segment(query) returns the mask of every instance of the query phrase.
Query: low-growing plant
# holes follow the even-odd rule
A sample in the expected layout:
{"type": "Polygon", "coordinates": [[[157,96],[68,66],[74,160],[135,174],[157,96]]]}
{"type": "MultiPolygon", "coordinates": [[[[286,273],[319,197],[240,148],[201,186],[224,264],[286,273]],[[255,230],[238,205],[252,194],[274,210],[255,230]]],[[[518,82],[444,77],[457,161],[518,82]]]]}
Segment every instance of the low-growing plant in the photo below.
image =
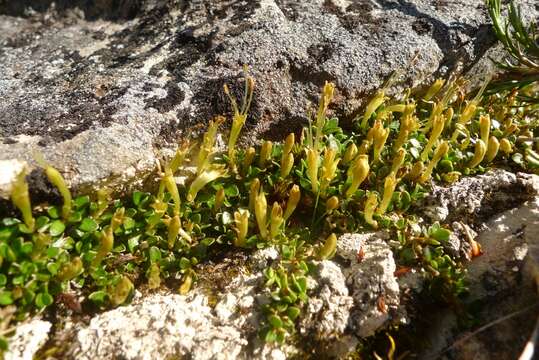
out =
{"type": "MultiPolygon", "coordinates": [[[[49,180],[61,194],[63,204],[31,204],[25,171],[13,181],[11,199],[18,212],[13,216],[4,216],[0,223],[0,312],[9,313],[0,323],[0,349],[15,323],[54,304],[55,298],[74,293],[82,300],[82,309],[90,303],[99,308],[119,306],[129,301],[136,285],[143,284],[151,291],[167,284],[166,279],[179,279],[178,293],[186,294],[196,285],[198,264],[225,247],[233,247],[239,251],[275,246],[281,257],[264,272],[270,302],[263,306],[264,320],[260,333],[265,340],[282,342],[295,332],[295,324],[309,298],[307,278],[318,261],[331,258],[336,252],[339,234],[386,229],[400,240],[396,249],[399,265],[418,268],[429,282],[428,290],[451,302],[465,290],[463,261],[446,253],[444,246],[451,234],[446,224],[419,225],[412,209],[434,183],[451,183],[465,175],[485,172],[489,166],[498,166],[539,173],[538,110],[518,97],[519,89],[483,94],[488,82],[467,101],[466,97],[462,79],[436,80],[421,98],[408,90],[394,101],[386,96],[387,86],[377,92],[351,130],[344,132],[336,118],[329,117],[329,105],[336,90],[334,84],[326,83],[314,118],[298,140],[290,133],[283,144],[266,141],[259,146],[240,149],[237,143],[253,97],[254,81],[246,72],[244,97],[240,109],[226,85],[233,112],[227,152],[214,150],[219,127],[226,120],[218,118],[211,122],[200,143],[190,142],[181,143],[172,159],[164,160],[158,171],[159,187],[155,193],[135,192],[129,197],[113,199],[109,190],[101,189],[95,194],[72,197],[61,174],[43,161],[42,166],[49,180]]],[[[537,90],[525,89],[526,96],[537,96],[537,90]]]]}

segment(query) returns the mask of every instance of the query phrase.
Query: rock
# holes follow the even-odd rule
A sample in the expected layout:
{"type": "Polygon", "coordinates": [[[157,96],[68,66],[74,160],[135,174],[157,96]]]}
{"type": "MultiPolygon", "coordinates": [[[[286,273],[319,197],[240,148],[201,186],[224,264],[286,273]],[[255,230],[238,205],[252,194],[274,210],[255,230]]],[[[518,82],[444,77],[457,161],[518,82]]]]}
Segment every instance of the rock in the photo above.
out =
{"type": "MultiPolygon", "coordinates": [[[[516,358],[523,349],[534,327],[539,313],[537,309],[537,271],[539,236],[539,176],[516,174],[516,187],[525,186],[529,200],[512,209],[496,214],[485,223],[475,240],[481,245],[483,254],[473,259],[468,268],[468,276],[469,294],[465,300],[467,304],[474,304],[474,321],[478,324],[476,332],[461,333],[456,316],[450,311],[442,311],[428,318],[433,327],[426,330],[431,345],[419,358],[426,359],[471,359],[516,358]]],[[[487,213],[498,206],[489,205],[489,201],[479,200],[478,206],[487,206],[487,213]]],[[[493,201],[499,201],[500,193],[488,187],[486,192],[492,191],[493,201]]],[[[507,177],[501,175],[500,180],[506,184],[507,177]]],[[[504,207],[514,205],[518,198],[504,207]]]]}
{"type": "MultiPolygon", "coordinates": [[[[262,136],[282,139],[284,133],[296,130],[306,122],[306,109],[316,103],[321,86],[328,80],[337,83],[337,93],[331,112],[350,122],[358,113],[358,108],[394,69],[402,71],[401,87],[419,85],[460,66],[464,72],[476,65],[472,73],[481,79],[490,61],[484,54],[499,58],[500,54],[490,52],[495,41],[482,0],[441,2],[428,0],[398,1],[391,0],[361,1],[320,0],[310,1],[273,0],[180,2],[171,0],[73,1],[33,1],[25,0],[0,4],[0,160],[22,159],[34,165],[32,152],[37,151],[64,174],[70,185],[79,192],[88,192],[104,184],[120,190],[143,185],[130,180],[147,178],[154,170],[156,160],[182,140],[201,132],[211,117],[231,110],[222,90],[223,83],[228,83],[233,93],[240,96],[242,64],[248,64],[257,83],[251,114],[244,131],[244,143],[253,143],[262,136]]],[[[536,14],[533,0],[519,1],[525,14],[536,14]]]]}
{"type": "Polygon", "coordinates": [[[14,159],[9,160],[0,160],[0,198],[8,199],[11,194],[12,184],[16,179],[19,174],[24,171],[27,166],[25,162],[14,159]]]}
{"type": "Polygon", "coordinates": [[[231,359],[237,357],[246,343],[237,329],[231,326],[220,326],[218,318],[213,315],[205,297],[199,295],[190,300],[183,296],[171,294],[167,295],[155,294],[146,297],[135,303],[106,312],[93,317],[88,326],[78,330],[69,354],[70,358],[85,359],[111,359],[120,357],[124,359],[164,359],[170,357],[181,357],[189,354],[194,359],[206,359],[210,358],[231,359]]]}
{"type": "Polygon", "coordinates": [[[383,233],[368,233],[366,234],[345,234],[338,238],[337,254],[350,262],[350,267],[344,271],[351,294],[354,300],[354,308],[351,314],[351,325],[356,335],[360,337],[369,337],[395,317],[399,309],[400,299],[399,285],[394,275],[396,268],[392,250],[385,240],[387,236],[383,233]],[[358,259],[358,253],[362,249],[363,257],[358,259]]]}
{"type": "Polygon", "coordinates": [[[486,225],[486,230],[479,234],[476,240],[481,246],[483,254],[471,263],[468,269],[468,274],[471,281],[470,290],[472,298],[483,298],[494,295],[504,290],[519,288],[521,273],[529,247],[539,245],[539,195],[534,198],[516,209],[509,210],[490,220],[486,225]]]}
{"type": "Polygon", "coordinates": [[[431,220],[447,222],[458,221],[465,219],[466,224],[471,225],[478,224],[494,215],[519,205],[533,197],[537,190],[529,175],[520,173],[515,174],[499,169],[494,169],[482,175],[462,178],[456,183],[448,187],[434,185],[432,190],[417,207],[421,211],[431,220]]]}
{"type": "MultiPolygon", "coordinates": [[[[335,261],[324,261],[319,264],[317,281],[319,285],[316,292],[311,296],[302,325],[301,332],[306,333],[312,330],[320,340],[326,340],[338,337],[349,330],[357,337],[367,337],[373,335],[375,331],[388,324],[399,308],[399,287],[394,275],[395,265],[392,252],[385,240],[387,236],[385,233],[367,233],[365,234],[344,234],[338,238],[335,261]],[[364,254],[363,258],[358,261],[358,253],[362,249],[364,254]]],[[[339,353],[343,349],[333,349],[339,353]]]]}
{"type": "Polygon", "coordinates": [[[4,356],[4,360],[32,360],[40,348],[45,344],[49,337],[49,333],[51,329],[52,325],[50,322],[37,319],[33,319],[28,322],[22,323],[17,326],[14,336],[9,338],[9,350],[4,356]]]}
{"type": "Polygon", "coordinates": [[[344,333],[349,323],[350,311],[354,303],[354,299],[348,295],[348,289],[346,285],[346,280],[341,269],[335,263],[326,260],[319,263],[318,286],[316,295],[310,297],[300,328],[300,333],[305,334],[313,332],[318,340],[326,340],[338,338],[344,333]]]}

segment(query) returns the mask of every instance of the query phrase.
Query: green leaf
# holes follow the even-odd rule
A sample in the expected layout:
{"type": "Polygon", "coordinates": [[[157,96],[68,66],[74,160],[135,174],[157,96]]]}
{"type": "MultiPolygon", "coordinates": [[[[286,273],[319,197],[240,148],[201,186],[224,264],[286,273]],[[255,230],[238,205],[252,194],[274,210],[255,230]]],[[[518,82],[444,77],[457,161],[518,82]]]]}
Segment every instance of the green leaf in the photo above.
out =
{"type": "Polygon", "coordinates": [[[7,279],[6,275],[2,274],[0,274],[0,287],[4,287],[7,283],[7,279]]]}
{"type": "Polygon", "coordinates": [[[93,232],[97,230],[98,226],[97,222],[93,219],[91,218],[84,218],[81,223],[79,227],[80,230],[86,232],[93,232]]]}
{"type": "Polygon", "coordinates": [[[20,223],[22,222],[18,219],[14,218],[5,218],[3,219],[2,220],[2,224],[5,226],[12,226],[20,223]]]}
{"type": "Polygon", "coordinates": [[[134,252],[136,248],[139,244],[140,235],[138,235],[128,239],[128,248],[131,253],[135,253],[134,252]]]}
{"type": "Polygon", "coordinates": [[[9,305],[13,303],[12,295],[10,291],[3,291],[5,292],[0,292],[0,305],[4,306],[9,305]]]}
{"type": "Polygon", "coordinates": [[[53,303],[53,299],[51,295],[47,293],[38,293],[35,299],[35,303],[37,307],[41,309],[52,304],[53,303]]]}
{"type": "Polygon", "coordinates": [[[265,342],[269,343],[274,342],[275,342],[277,338],[276,333],[273,329],[269,329],[266,333],[264,337],[265,342]]]}
{"type": "Polygon", "coordinates": [[[228,186],[224,189],[226,197],[234,197],[239,196],[240,192],[238,187],[234,184],[228,186]]]}
{"type": "Polygon", "coordinates": [[[188,259],[184,257],[182,257],[179,261],[179,265],[181,270],[185,270],[191,267],[191,261],[188,259]]]}
{"type": "Polygon", "coordinates": [[[80,209],[84,207],[90,203],[90,199],[89,196],[80,196],[76,198],[75,199],[73,203],[75,207],[75,208],[80,209]]]}
{"type": "Polygon", "coordinates": [[[65,224],[60,220],[56,220],[52,222],[49,228],[49,233],[53,236],[57,236],[61,235],[64,232],[65,228],[65,224]]]}
{"type": "Polygon", "coordinates": [[[271,315],[269,316],[268,317],[268,321],[273,328],[281,328],[283,325],[283,323],[281,319],[275,315],[271,315]]]}
{"type": "Polygon", "coordinates": [[[126,217],[124,220],[123,225],[124,229],[127,230],[133,229],[136,225],[136,224],[135,220],[130,217],[126,217]]]}
{"type": "Polygon", "coordinates": [[[60,216],[60,212],[58,208],[59,207],[53,206],[48,208],[47,212],[52,219],[58,219],[60,216]]]}
{"type": "Polygon", "coordinates": [[[161,254],[160,250],[156,246],[152,246],[149,250],[149,254],[150,262],[156,262],[160,260],[161,258],[161,254]]]}
{"type": "Polygon", "coordinates": [[[95,303],[101,304],[99,303],[104,303],[107,296],[108,296],[106,292],[101,290],[100,291],[96,291],[92,293],[88,296],[89,299],[95,303]]]}
{"type": "Polygon", "coordinates": [[[301,311],[300,310],[299,308],[294,306],[290,306],[287,310],[287,316],[293,321],[299,316],[301,311]]]}
{"type": "Polygon", "coordinates": [[[431,233],[431,237],[438,241],[442,242],[446,242],[449,240],[451,233],[452,232],[448,230],[443,228],[438,228],[431,233]]]}

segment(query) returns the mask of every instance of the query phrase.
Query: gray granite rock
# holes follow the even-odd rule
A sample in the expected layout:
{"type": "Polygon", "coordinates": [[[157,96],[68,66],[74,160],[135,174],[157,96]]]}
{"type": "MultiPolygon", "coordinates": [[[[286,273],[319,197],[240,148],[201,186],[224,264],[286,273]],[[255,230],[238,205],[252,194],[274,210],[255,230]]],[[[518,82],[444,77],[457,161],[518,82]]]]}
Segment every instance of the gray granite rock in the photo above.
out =
{"type": "Polygon", "coordinates": [[[4,360],[33,360],[38,350],[45,344],[49,337],[49,333],[51,329],[52,325],[50,322],[36,318],[18,325],[14,335],[9,338],[9,348],[6,354],[4,354],[4,360]]]}
{"type": "MultiPolygon", "coordinates": [[[[199,134],[212,116],[229,112],[229,105],[222,91],[223,84],[228,83],[235,94],[241,94],[241,64],[248,64],[257,83],[252,110],[244,134],[244,142],[255,142],[261,135],[276,138],[306,123],[306,109],[314,104],[325,80],[336,82],[337,92],[331,111],[346,121],[354,118],[359,107],[393,70],[402,70],[401,86],[419,85],[462,65],[464,72],[474,67],[473,74],[480,79],[489,71],[486,54],[500,56],[493,49],[494,40],[483,1],[385,0],[327,0],[305,1],[274,0],[176,1],[172,0],[72,1],[36,1],[25,0],[0,3],[0,159],[32,160],[34,151],[42,153],[51,164],[62,171],[73,188],[85,192],[103,184],[122,189],[142,186],[140,182],[131,182],[150,175],[163,151],[176,145],[179,140],[199,134]]],[[[521,1],[527,14],[534,14],[533,0],[521,1]]]]}
{"type": "Polygon", "coordinates": [[[479,176],[464,177],[454,184],[447,187],[433,185],[431,192],[416,206],[430,221],[442,221],[446,222],[461,221],[469,225],[481,226],[482,221],[487,220],[491,217],[506,210],[513,208],[534,197],[537,192],[537,186],[534,182],[532,176],[522,173],[515,174],[501,169],[493,169],[479,176]]]}

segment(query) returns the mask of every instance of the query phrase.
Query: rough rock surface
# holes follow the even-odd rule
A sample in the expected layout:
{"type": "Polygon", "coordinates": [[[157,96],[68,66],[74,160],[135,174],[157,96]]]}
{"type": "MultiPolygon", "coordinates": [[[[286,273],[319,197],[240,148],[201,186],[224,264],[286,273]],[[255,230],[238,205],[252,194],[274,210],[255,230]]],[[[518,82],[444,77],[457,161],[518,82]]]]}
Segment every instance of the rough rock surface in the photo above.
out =
{"type": "Polygon", "coordinates": [[[49,336],[49,332],[52,326],[52,323],[38,319],[33,319],[33,320],[19,325],[14,336],[10,338],[9,351],[4,356],[4,360],[31,360],[34,358],[34,354],[45,344],[49,336]]]}
{"type": "MultiPolygon", "coordinates": [[[[161,150],[201,131],[212,116],[229,111],[229,105],[222,91],[222,84],[228,83],[236,95],[241,93],[241,66],[248,63],[257,83],[252,111],[245,132],[247,141],[254,141],[261,135],[278,137],[305,124],[306,108],[315,101],[325,80],[335,81],[338,91],[332,110],[344,120],[354,118],[359,107],[393,70],[402,70],[402,86],[417,85],[462,64],[464,72],[476,64],[480,69],[472,72],[480,77],[488,61],[485,52],[496,57],[491,51],[494,40],[483,1],[385,0],[327,0],[305,1],[271,0],[179,1],[175,0],[69,1],[42,1],[21,0],[0,3],[0,159],[32,159],[32,153],[39,150],[52,165],[64,173],[72,186],[80,191],[87,191],[103,182],[123,188],[133,185],[128,180],[143,177],[153,170],[161,150]]],[[[536,14],[537,8],[533,0],[520,1],[526,14],[536,14]]]]}
{"type": "MultiPolygon", "coordinates": [[[[212,297],[207,295],[204,289],[196,288],[192,295],[158,294],[136,298],[132,304],[102,313],[93,317],[88,325],[80,325],[75,329],[74,342],[68,353],[70,358],[85,359],[109,359],[112,353],[124,359],[163,359],[173,356],[189,356],[194,359],[272,359],[285,358],[303,350],[292,347],[277,347],[265,344],[256,336],[262,319],[259,310],[270,299],[263,286],[264,277],[261,271],[275,260],[275,251],[270,248],[255,253],[250,260],[250,268],[255,271],[250,275],[242,271],[226,285],[223,291],[212,297]]],[[[393,274],[395,267],[392,252],[380,233],[343,235],[339,240],[338,257],[342,263],[331,261],[322,261],[313,279],[311,298],[302,317],[300,328],[300,336],[315,335],[319,341],[338,340],[331,352],[335,354],[344,354],[354,349],[358,337],[369,336],[388,323],[392,314],[399,304],[399,287],[393,274]],[[366,254],[361,262],[357,261],[357,252],[362,247],[366,254]],[[378,301],[382,295],[386,301],[383,308],[378,301]]]]}
{"type": "MultiPolygon", "coordinates": [[[[475,318],[484,329],[475,334],[460,333],[454,313],[443,311],[431,318],[432,329],[428,330],[430,346],[422,355],[422,359],[470,359],[517,358],[530,336],[539,314],[537,288],[539,259],[537,250],[539,246],[539,176],[518,174],[515,178],[525,179],[530,199],[519,206],[496,214],[485,223],[475,240],[481,245],[483,254],[471,262],[468,268],[468,276],[470,295],[466,299],[467,303],[481,304],[480,310],[475,313],[475,318]]],[[[499,180],[502,187],[506,184],[507,176],[500,176],[499,180]]]]}
{"type": "Polygon", "coordinates": [[[434,185],[431,192],[417,207],[429,218],[433,221],[441,221],[448,222],[464,220],[468,224],[473,225],[503,211],[514,207],[533,197],[537,191],[532,176],[522,173],[515,174],[501,169],[494,169],[482,175],[462,178],[456,183],[446,187],[434,185]]]}

